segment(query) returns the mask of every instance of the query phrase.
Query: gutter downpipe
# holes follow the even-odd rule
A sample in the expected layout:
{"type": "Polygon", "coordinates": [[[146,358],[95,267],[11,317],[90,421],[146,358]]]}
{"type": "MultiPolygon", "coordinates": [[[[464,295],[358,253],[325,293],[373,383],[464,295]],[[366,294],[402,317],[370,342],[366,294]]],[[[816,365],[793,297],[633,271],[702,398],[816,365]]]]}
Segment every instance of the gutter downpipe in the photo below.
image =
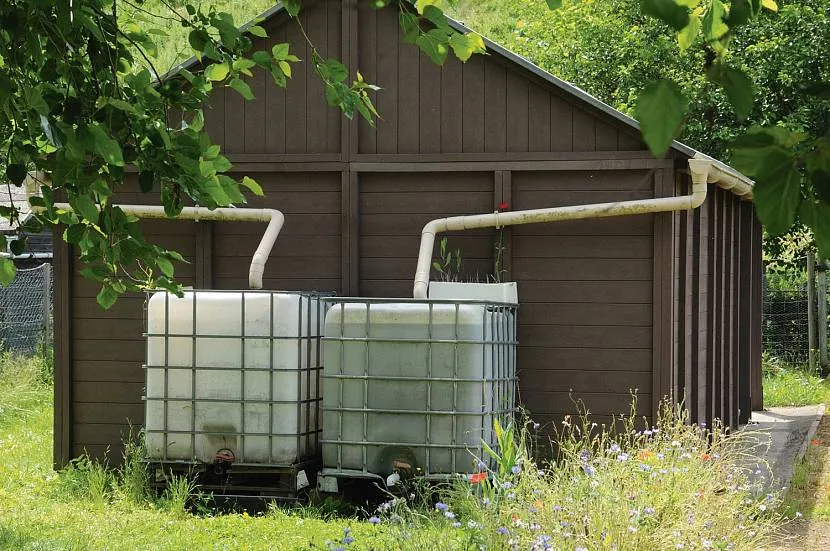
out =
{"type": "MultiPolygon", "coordinates": [[[[412,296],[417,299],[426,299],[427,295],[433,250],[436,235],[443,232],[485,228],[497,228],[514,225],[594,218],[600,218],[688,210],[692,210],[698,207],[705,201],[707,193],[707,184],[711,181],[710,172],[715,164],[712,158],[694,158],[688,160],[692,181],[692,193],[688,195],[671,197],[549,208],[507,212],[497,212],[479,215],[459,216],[438,219],[428,222],[423,228],[412,296]]],[[[728,172],[716,166],[716,176],[727,180],[728,172]]],[[[736,186],[740,183],[736,177],[734,182],[729,179],[729,184],[736,186]]]]}
{"type": "MultiPolygon", "coordinates": [[[[254,289],[262,289],[264,269],[271,251],[284,223],[284,214],[277,209],[218,208],[213,210],[203,207],[184,207],[179,215],[171,218],[167,216],[162,206],[142,205],[116,205],[126,214],[147,219],[183,219],[187,220],[268,222],[267,227],[253,256],[249,270],[249,288],[254,289]]],[[[75,211],[69,203],[55,203],[54,208],[69,212],[75,211]]],[[[32,207],[33,212],[42,212],[45,208],[39,207],[32,207]]],[[[34,190],[29,188],[29,196],[33,195],[34,190]]]]}

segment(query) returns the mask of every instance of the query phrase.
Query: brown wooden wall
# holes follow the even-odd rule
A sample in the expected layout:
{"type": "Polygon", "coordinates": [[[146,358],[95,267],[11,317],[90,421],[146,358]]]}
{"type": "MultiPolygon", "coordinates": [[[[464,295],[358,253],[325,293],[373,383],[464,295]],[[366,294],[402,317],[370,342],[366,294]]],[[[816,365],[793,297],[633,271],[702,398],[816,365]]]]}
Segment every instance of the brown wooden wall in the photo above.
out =
{"type": "Polygon", "coordinates": [[[751,411],[762,409],[761,370],[761,302],[760,293],[761,271],[761,231],[752,203],[740,200],[734,195],[710,184],[706,202],[697,211],[677,214],[673,234],[676,263],[673,318],[675,326],[673,354],[676,367],[672,384],[675,396],[686,404],[692,421],[711,424],[716,418],[732,426],[747,422],[751,411]]]}
{"type": "MultiPolygon", "coordinates": [[[[259,75],[252,85],[258,100],[243,103],[234,93],[216,91],[206,115],[207,129],[232,160],[237,176],[248,174],[261,182],[267,197],[248,199],[251,207],[276,207],[286,214],[286,224],[265,270],[265,288],[334,291],[342,295],[410,297],[421,228],[430,219],[447,215],[489,212],[504,200],[512,210],[672,195],[686,191],[676,169],[685,167],[681,157],[655,161],[636,137],[636,131],[499,56],[479,56],[464,65],[454,61],[439,69],[413,47],[400,43],[393,11],[375,12],[365,3],[330,0],[310,4],[303,17],[305,28],[326,55],[338,56],[383,87],[376,100],[383,117],[376,130],[326,107],[318,81],[300,66],[284,92],[259,75]]],[[[553,423],[577,409],[571,400],[582,400],[599,422],[628,410],[631,392],[637,389],[639,413],[650,417],[663,395],[685,396],[697,420],[747,413],[750,399],[758,406],[760,378],[752,375],[759,364],[760,234],[751,206],[713,188],[709,201],[693,214],[670,214],[528,226],[504,230],[506,276],[519,283],[519,369],[521,398],[539,421],[553,423]]],[[[80,277],[72,250],[56,238],[55,263],[56,398],[54,459],[59,466],[83,451],[119,462],[121,440],[130,423],[137,428],[143,422],[143,297],[124,297],[106,313],[95,304],[96,286],[80,277]]],[[[145,222],[145,232],[160,243],[180,251],[191,262],[176,269],[182,283],[200,288],[246,288],[249,262],[263,229],[259,223],[145,222]]],[[[495,229],[448,235],[450,247],[463,249],[464,278],[484,278],[493,271],[495,229]]],[[[274,37],[262,45],[288,40],[304,59],[311,58],[294,25],[285,26],[278,16],[265,24],[274,37]]],[[[122,202],[152,202],[154,197],[124,192],[122,202]]]]}

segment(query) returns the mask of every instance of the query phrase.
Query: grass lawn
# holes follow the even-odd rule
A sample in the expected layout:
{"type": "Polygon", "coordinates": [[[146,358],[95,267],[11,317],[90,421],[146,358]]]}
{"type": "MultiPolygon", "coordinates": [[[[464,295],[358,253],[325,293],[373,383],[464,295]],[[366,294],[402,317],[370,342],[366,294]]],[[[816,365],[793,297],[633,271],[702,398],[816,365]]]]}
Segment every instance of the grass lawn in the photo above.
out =
{"type": "Polygon", "coordinates": [[[830,381],[821,378],[803,369],[791,368],[776,368],[765,363],[763,386],[763,398],[765,407],[789,406],[798,406],[822,403],[830,404],[830,381]]]}
{"type": "Polygon", "coordinates": [[[809,444],[803,461],[796,466],[791,486],[791,490],[787,497],[787,505],[790,509],[800,511],[809,518],[830,521],[830,415],[825,415],[822,420],[815,436],[809,444]]]}
{"type": "Polygon", "coordinates": [[[134,461],[113,472],[88,461],[56,474],[51,468],[52,416],[50,377],[43,361],[22,360],[0,356],[0,445],[6,454],[0,465],[0,548],[5,549],[439,549],[758,549],[784,524],[776,496],[753,497],[746,475],[733,459],[748,451],[739,437],[728,437],[683,423],[683,419],[667,411],[656,430],[636,431],[631,420],[624,432],[612,435],[575,419],[559,428],[561,441],[559,461],[542,469],[531,460],[524,443],[534,439],[509,427],[501,432],[496,469],[482,469],[474,481],[460,480],[431,495],[407,491],[364,516],[334,517],[312,507],[290,510],[272,508],[265,515],[188,513],[183,504],[195,491],[182,479],[176,490],[159,497],[149,494],[134,461]]]}

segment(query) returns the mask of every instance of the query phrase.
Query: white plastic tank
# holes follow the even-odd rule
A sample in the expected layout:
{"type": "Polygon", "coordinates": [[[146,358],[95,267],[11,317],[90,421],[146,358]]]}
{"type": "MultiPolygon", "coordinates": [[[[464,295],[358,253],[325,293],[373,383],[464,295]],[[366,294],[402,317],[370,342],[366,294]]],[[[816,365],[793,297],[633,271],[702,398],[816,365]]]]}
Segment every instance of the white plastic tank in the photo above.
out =
{"type": "Polygon", "coordinates": [[[515,307],[501,303],[437,300],[335,299],[326,317],[324,336],[323,415],[323,454],[324,474],[348,476],[352,474],[369,473],[385,476],[397,467],[408,468],[427,476],[474,471],[473,454],[487,461],[482,449],[482,440],[494,446],[493,421],[512,415],[515,403],[515,307]]]}
{"type": "Polygon", "coordinates": [[[165,292],[153,293],[147,304],[147,338],[145,439],[148,459],[152,461],[196,461],[214,463],[219,453],[227,459],[229,451],[236,464],[292,465],[316,453],[319,437],[317,413],[319,398],[319,332],[323,305],[315,294],[256,291],[252,292],[186,291],[182,299],[165,292]]]}

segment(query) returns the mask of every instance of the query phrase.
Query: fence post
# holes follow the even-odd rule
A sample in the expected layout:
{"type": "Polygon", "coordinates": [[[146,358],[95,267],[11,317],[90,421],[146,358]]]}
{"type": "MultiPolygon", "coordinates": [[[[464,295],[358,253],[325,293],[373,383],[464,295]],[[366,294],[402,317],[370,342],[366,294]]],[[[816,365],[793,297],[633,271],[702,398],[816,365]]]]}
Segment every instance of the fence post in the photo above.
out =
{"type": "Polygon", "coordinates": [[[820,261],[817,267],[817,322],[818,336],[819,358],[819,366],[822,374],[827,373],[828,367],[827,316],[827,284],[826,279],[827,263],[824,261],[820,261]]]}
{"type": "Polygon", "coordinates": [[[51,319],[51,265],[47,263],[42,264],[44,270],[43,275],[43,286],[42,290],[43,294],[42,301],[42,310],[43,332],[44,330],[43,338],[50,339],[51,319]]]}
{"type": "Polygon", "coordinates": [[[808,348],[809,368],[812,374],[816,372],[816,323],[815,308],[816,300],[815,277],[815,259],[812,252],[807,252],[807,302],[808,324],[808,348]]]}

